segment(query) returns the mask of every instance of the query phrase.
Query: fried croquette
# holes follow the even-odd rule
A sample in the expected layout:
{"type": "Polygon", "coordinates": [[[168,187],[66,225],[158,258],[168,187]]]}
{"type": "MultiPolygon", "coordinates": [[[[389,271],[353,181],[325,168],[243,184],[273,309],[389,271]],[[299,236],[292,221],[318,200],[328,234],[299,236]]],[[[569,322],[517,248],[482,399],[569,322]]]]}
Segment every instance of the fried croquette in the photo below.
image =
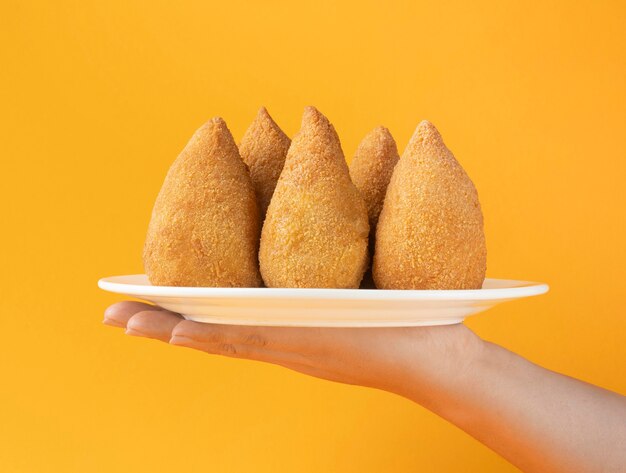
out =
{"type": "Polygon", "coordinates": [[[467,174],[445,145],[437,129],[429,121],[421,121],[392,174],[377,227],[373,268],[374,281],[379,289],[476,289],[482,286],[486,270],[486,246],[483,225],[483,218],[476,189],[467,174]]]}
{"type": "Polygon", "coordinates": [[[293,139],[281,174],[269,206],[262,232],[259,256],[261,273],[267,287],[333,288],[358,288],[366,267],[369,225],[366,204],[351,180],[337,133],[326,117],[313,107],[307,107],[304,112],[301,129],[293,139]]]}
{"type": "Polygon", "coordinates": [[[364,199],[368,209],[368,214],[371,236],[375,235],[375,231],[379,216],[382,209],[387,187],[395,166],[399,160],[399,156],[396,144],[391,134],[387,128],[379,126],[367,134],[360,143],[350,165],[350,174],[352,181],[360,192],[364,199]]]}
{"type": "Polygon", "coordinates": [[[255,287],[261,284],[257,255],[260,229],[259,212],[250,176],[229,130],[222,118],[213,118],[197,130],[169,170],[154,206],[143,253],[144,267],[150,281],[153,285],[228,287],[255,287]]]}
{"type": "Polygon", "coordinates": [[[257,198],[261,217],[261,221],[263,221],[277,182],[283,167],[290,144],[290,139],[277,125],[264,107],[262,107],[242,138],[239,149],[242,158],[248,167],[257,198]]]}

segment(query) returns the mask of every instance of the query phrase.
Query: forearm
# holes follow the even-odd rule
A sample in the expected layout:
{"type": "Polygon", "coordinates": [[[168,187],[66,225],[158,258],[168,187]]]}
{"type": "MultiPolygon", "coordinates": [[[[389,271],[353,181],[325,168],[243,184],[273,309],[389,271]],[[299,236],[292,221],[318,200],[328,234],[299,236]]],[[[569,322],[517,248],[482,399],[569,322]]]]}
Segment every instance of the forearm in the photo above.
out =
{"type": "Polygon", "coordinates": [[[397,393],[415,401],[461,428],[526,472],[626,472],[626,398],[541,368],[502,348],[481,340],[463,324],[430,327],[359,329],[326,329],[259,327],[207,324],[184,321],[178,315],[136,302],[127,302],[111,306],[105,315],[105,322],[116,327],[126,327],[127,333],[161,340],[176,345],[197,349],[208,353],[275,363],[307,374],[335,381],[373,387],[397,393]]]}
{"type": "Polygon", "coordinates": [[[609,472],[626,470],[626,398],[611,392],[544,369],[494,344],[482,342],[482,347],[471,354],[473,360],[458,359],[459,370],[439,373],[428,386],[421,381],[415,384],[419,388],[408,394],[411,398],[459,427],[526,472],[609,472]]]}

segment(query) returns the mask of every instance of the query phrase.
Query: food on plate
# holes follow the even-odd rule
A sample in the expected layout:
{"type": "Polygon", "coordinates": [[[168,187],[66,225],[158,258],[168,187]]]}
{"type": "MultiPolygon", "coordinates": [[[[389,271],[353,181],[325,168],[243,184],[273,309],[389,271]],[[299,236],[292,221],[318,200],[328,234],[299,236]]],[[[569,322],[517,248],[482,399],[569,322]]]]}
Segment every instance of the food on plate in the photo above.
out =
{"type": "MultiPolygon", "coordinates": [[[[350,177],[364,199],[367,207],[370,229],[368,262],[372,260],[374,252],[376,227],[380,212],[382,208],[386,191],[391,175],[399,157],[396,144],[391,134],[387,128],[379,126],[367,134],[358,146],[350,166],[350,177]]],[[[361,284],[361,288],[375,288],[370,268],[368,268],[361,284]]]]}
{"type": "Polygon", "coordinates": [[[248,167],[257,198],[262,222],[263,220],[280,174],[284,164],[286,155],[290,145],[290,139],[277,125],[264,107],[262,107],[242,138],[239,149],[242,158],[248,167]]]}
{"type": "Polygon", "coordinates": [[[350,175],[353,182],[363,197],[367,206],[371,236],[375,235],[375,230],[383,204],[387,187],[394,168],[399,159],[399,155],[395,141],[387,128],[380,126],[374,129],[366,135],[358,146],[350,166],[350,175]]]}
{"type": "Polygon", "coordinates": [[[473,289],[482,287],[486,269],[486,246],[483,225],[483,217],[476,189],[467,174],[445,145],[438,130],[429,121],[421,121],[393,172],[378,223],[376,236],[373,275],[376,286],[381,289],[473,289]]]}
{"type": "Polygon", "coordinates": [[[173,286],[254,287],[261,285],[257,256],[260,229],[259,212],[252,182],[232,136],[223,119],[214,117],[198,129],[170,168],[154,205],[143,252],[144,268],[152,285],[173,286]]]}
{"type": "Polygon", "coordinates": [[[486,273],[486,247],[481,209],[475,186],[445,144],[436,128],[429,121],[421,121],[400,159],[394,139],[385,127],[377,127],[363,138],[348,169],[337,133],[326,117],[313,107],[306,107],[300,130],[291,142],[262,107],[237,147],[223,119],[215,117],[198,129],[169,170],[153,209],[143,253],[145,270],[152,285],[215,287],[270,287],[316,288],[352,288],[407,289],[480,289],[486,273]],[[366,271],[371,260],[371,271],[366,271]]]}
{"type": "Polygon", "coordinates": [[[259,256],[261,272],[265,284],[270,287],[333,288],[358,288],[367,264],[368,234],[369,230],[367,208],[363,199],[351,180],[337,133],[326,117],[313,107],[307,107],[304,112],[301,129],[293,139],[282,171],[268,209],[262,232],[259,256]]]}

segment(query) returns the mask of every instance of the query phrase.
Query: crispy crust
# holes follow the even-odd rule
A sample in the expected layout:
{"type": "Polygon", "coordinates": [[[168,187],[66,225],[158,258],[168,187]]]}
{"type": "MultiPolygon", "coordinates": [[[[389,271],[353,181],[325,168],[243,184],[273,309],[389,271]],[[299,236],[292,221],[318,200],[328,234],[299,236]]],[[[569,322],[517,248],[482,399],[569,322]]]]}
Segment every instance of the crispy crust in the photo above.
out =
{"type": "Polygon", "coordinates": [[[358,288],[366,266],[369,225],[366,205],[351,180],[338,137],[333,127],[323,115],[313,107],[306,107],[303,117],[301,129],[293,140],[267,213],[262,232],[259,255],[261,271],[265,284],[270,287],[358,288]]]}
{"type": "Polygon", "coordinates": [[[264,218],[279,177],[282,170],[291,141],[288,137],[277,125],[264,107],[262,107],[242,138],[239,149],[242,158],[248,167],[259,205],[261,222],[264,218]]]}
{"type": "Polygon", "coordinates": [[[379,126],[367,134],[363,139],[356,150],[355,155],[350,165],[350,175],[353,182],[363,197],[367,206],[371,234],[375,236],[375,230],[383,204],[386,192],[393,170],[399,159],[399,155],[395,141],[387,128],[379,126]]]}
{"type": "Polygon", "coordinates": [[[486,247],[483,226],[483,218],[476,189],[463,169],[445,145],[437,129],[429,121],[421,121],[394,171],[388,187],[376,234],[376,248],[373,267],[373,275],[377,287],[384,289],[467,289],[480,288],[484,279],[486,270],[486,247]]]}
{"type": "Polygon", "coordinates": [[[173,286],[258,287],[261,282],[258,266],[257,255],[260,222],[258,209],[253,187],[245,165],[240,157],[235,143],[224,121],[220,118],[213,118],[198,129],[169,170],[154,206],[145,244],[143,256],[145,270],[152,284],[173,286]]]}

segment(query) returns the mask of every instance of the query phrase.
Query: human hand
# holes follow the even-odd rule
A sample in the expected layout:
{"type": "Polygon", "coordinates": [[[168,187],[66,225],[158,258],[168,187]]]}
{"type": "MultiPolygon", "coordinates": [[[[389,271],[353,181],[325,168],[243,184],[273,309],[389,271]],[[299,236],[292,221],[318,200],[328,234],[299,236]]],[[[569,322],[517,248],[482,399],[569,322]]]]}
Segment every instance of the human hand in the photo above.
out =
{"type": "Polygon", "coordinates": [[[624,397],[542,368],[496,345],[483,341],[462,324],[443,326],[400,328],[310,328],[256,327],[200,323],[184,320],[180,315],[146,304],[128,301],[114,304],[105,311],[104,323],[126,329],[127,334],[155,339],[209,353],[272,363],[313,376],[339,382],[377,388],[407,397],[453,423],[526,472],[568,472],[623,471],[626,460],[622,446],[626,437],[626,402],[624,397]]]}
{"type": "Polygon", "coordinates": [[[114,304],[105,311],[104,324],[127,329],[125,334],[160,340],[173,345],[186,347],[213,354],[272,363],[309,375],[333,381],[376,388],[400,394],[423,404],[436,402],[438,392],[445,392],[461,379],[482,346],[482,341],[462,324],[444,326],[388,328],[322,328],[258,327],[199,323],[185,320],[178,314],[144,303],[126,301],[114,304]]]}

